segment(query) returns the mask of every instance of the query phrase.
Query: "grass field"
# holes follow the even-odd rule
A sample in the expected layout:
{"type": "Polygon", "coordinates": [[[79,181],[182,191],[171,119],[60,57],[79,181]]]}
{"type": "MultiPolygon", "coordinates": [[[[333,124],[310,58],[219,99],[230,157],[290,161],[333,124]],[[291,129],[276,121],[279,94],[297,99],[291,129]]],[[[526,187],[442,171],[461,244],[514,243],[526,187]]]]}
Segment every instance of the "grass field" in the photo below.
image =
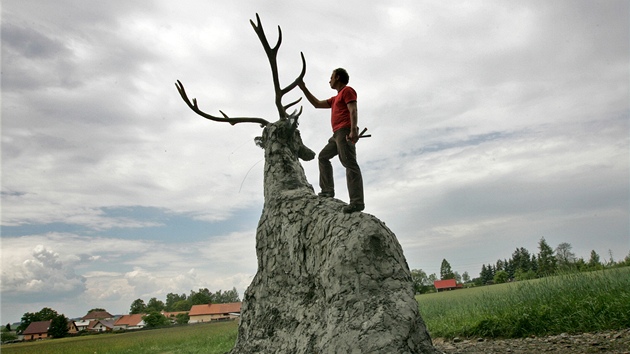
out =
{"type": "Polygon", "coordinates": [[[118,334],[106,334],[77,337],[4,345],[0,348],[3,354],[19,353],[24,354],[127,354],[173,354],[177,353],[222,354],[232,349],[236,340],[238,321],[199,324],[161,329],[122,333],[118,334]]]}
{"type": "Polygon", "coordinates": [[[512,338],[539,335],[590,332],[600,330],[630,328],[630,267],[615,269],[585,273],[577,273],[526,281],[417,296],[421,312],[432,337],[495,337],[512,338]]]}
{"type": "MultiPolygon", "coordinates": [[[[551,334],[589,332],[602,330],[630,328],[630,267],[595,272],[571,274],[521,282],[423,295],[417,296],[422,316],[432,337],[500,337],[511,338],[532,335],[542,336],[551,334]]],[[[216,353],[225,353],[233,347],[237,334],[237,321],[190,325],[163,329],[113,334],[108,334],[4,345],[0,348],[3,354],[108,354],[131,353],[135,354],[216,353]]]]}

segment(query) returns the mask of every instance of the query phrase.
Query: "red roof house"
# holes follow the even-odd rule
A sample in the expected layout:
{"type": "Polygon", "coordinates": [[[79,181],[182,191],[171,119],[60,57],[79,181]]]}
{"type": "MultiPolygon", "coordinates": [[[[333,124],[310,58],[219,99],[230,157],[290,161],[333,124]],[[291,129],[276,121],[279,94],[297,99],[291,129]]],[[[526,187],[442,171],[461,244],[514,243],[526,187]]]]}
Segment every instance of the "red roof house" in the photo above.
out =
{"type": "Polygon", "coordinates": [[[463,288],[463,284],[457,284],[456,280],[454,279],[446,279],[444,280],[438,280],[434,281],[434,288],[435,286],[437,292],[451,290],[459,289],[463,288]]]}
{"type": "Polygon", "coordinates": [[[114,326],[114,330],[127,329],[138,329],[142,328],[146,325],[142,317],[147,315],[145,314],[130,314],[128,315],[124,315],[120,317],[115,321],[114,326]]]}
{"type": "Polygon", "coordinates": [[[240,316],[242,302],[234,302],[236,303],[216,304],[209,304],[193,305],[189,313],[190,318],[189,323],[208,322],[208,321],[221,320],[234,319],[240,316]]]}
{"type": "Polygon", "coordinates": [[[48,330],[53,320],[49,320],[47,321],[39,321],[31,322],[24,332],[23,331],[24,340],[32,340],[48,338],[48,330]]]}

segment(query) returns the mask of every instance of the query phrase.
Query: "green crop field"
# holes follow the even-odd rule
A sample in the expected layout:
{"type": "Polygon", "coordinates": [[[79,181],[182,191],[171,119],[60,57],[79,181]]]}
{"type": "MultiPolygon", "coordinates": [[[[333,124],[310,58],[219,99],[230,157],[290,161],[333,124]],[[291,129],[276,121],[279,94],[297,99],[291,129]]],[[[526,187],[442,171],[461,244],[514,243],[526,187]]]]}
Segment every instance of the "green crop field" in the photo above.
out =
{"type": "Polygon", "coordinates": [[[513,338],[534,335],[545,335],[565,333],[578,333],[630,327],[630,267],[593,272],[569,274],[527,281],[430,294],[417,296],[421,313],[432,337],[496,337],[513,338]]]}
{"type": "MultiPolygon", "coordinates": [[[[520,282],[423,295],[417,296],[421,313],[432,337],[504,337],[508,338],[538,335],[587,332],[630,327],[630,267],[595,272],[570,274],[520,282]]],[[[212,353],[225,353],[233,347],[237,334],[237,321],[190,325],[143,331],[96,335],[4,345],[0,348],[4,354],[20,353],[47,354],[83,354],[132,353],[137,354],[212,353]]]]}

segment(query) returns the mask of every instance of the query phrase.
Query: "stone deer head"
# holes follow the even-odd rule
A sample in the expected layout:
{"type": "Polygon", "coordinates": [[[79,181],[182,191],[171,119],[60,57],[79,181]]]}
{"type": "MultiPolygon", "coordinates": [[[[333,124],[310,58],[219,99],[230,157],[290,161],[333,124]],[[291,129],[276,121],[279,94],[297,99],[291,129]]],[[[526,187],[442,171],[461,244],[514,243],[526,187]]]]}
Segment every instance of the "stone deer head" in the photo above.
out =
{"type": "Polygon", "coordinates": [[[281,88],[278,75],[277,54],[282,41],[282,31],[278,25],[278,39],[276,45],[272,48],[269,43],[264,32],[259,16],[256,14],[257,24],[250,20],[251,25],[261,41],[271,67],[273,81],[275,93],[275,104],[279,114],[279,120],[272,123],[263,118],[249,117],[230,117],[220,110],[222,117],[211,115],[202,111],[199,107],[196,98],[189,99],[182,83],[178,79],[176,86],[183,100],[195,113],[209,120],[220,122],[226,122],[232,125],[240,123],[259,123],[263,129],[262,136],[255,139],[257,145],[265,150],[265,200],[274,196],[277,192],[302,188],[312,188],[307,181],[302,167],[297,158],[307,161],[314,159],[315,153],[303,144],[300,134],[297,128],[302,109],[294,110],[290,115],[287,110],[298,103],[302,98],[285,105],[282,104],[282,97],[296,87],[303,78],[306,72],[306,63],[303,53],[301,53],[302,69],[298,77],[286,87],[281,88]]]}

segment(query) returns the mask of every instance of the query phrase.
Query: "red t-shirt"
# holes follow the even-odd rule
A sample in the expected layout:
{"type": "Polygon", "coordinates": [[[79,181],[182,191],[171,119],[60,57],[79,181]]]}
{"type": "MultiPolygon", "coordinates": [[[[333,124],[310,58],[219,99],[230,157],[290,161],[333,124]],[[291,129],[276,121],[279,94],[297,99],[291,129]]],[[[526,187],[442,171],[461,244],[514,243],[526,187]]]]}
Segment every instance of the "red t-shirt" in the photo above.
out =
{"type": "Polygon", "coordinates": [[[334,132],[342,128],[351,128],[351,117],[347,105],[351,102],[357,101],[357,95],[355,90],[349,86],[345,86],[337,95],[328,99],[327,101],[331,108],[331,123],[333,132],[334,132]]]}

